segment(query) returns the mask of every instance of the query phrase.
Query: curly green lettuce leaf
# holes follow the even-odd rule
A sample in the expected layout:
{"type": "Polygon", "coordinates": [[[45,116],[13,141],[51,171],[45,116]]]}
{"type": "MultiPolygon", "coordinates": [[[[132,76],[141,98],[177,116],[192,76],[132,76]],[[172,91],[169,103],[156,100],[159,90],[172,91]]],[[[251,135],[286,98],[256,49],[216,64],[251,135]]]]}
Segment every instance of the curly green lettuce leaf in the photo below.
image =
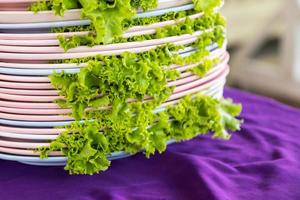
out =
{"type": "MultiPolygon", "coordinates": [[[[121,43],[141,41],[156,39],[164,38],[166,37],[177,36],[185,34],[192,34],[196,31],[203,31],[209,29],[213,29],[216,27],[225,27],[225,21],[223,17],[219,14],[209,14],[201,17],[202,18],[191,19],[188,17],[182,21],[178,22],[174,25],[169,25],[161,28],[157,28],[155,33],[136,36],[125,38],[121,36],[119,37],[115,37],[112,43],[121,43]]],[[[99,43],[94,39],[96,35],[91,32],[86,35],[75,35],[71,37],[67,38],[60,36],[58,38],[60,42],[60,46],[66,51],[72,48],[85,45],[90,46],[98,45],[103,43],[101,42],[99,43]]]]}
{"type": "Polygon", "coordinates": [[[74,9],[79,7],[78,1],[76,0],[52,0],[52,9],[55,13],[56,15],[63,16],[65,11],[70,9],[74,9]]]}
{"type": "MultiPolygon", "coordinates": [[[[50,76],[52,85],[58,90],[60,95],[64,97],[65,101],[63,105],[65,107],[72,108],[74,119],[86,118],[85,110],[89,107],[95,107],[95,102],[100,97],[105,99],[105,105],[111,104],[116,100],[120,99],[124,101],[128,99],[134,99],[138,101],[143,101],[147,95],[160,102],[166,101],[174,89],[173,87],[167,87],[168,81],[179,79],[179,71],[167,67],[173,64],[182,65],[186,65],[201,62],[209,53],[207,46],[219,40],[219,36],[215,32],[220,32],[216,29],[215,31],[201,34],[195,43],[190,45],[197,48],[197,50],[184,58],[179,55],[178,50],[186,48],[183,46],[178,46],[169,44],[160,46],[145,52],[136,54],[127,52],[117,56],[98,56],[91,58],[78,59],[69,61],[77,63],[87,62],[87,66],[80,69],[80,72],[75,74],[55,73],[50,76]]],[[[197,72],[199,73],[201,66],[206,73],[209,69],[204,69],[206,65],[200,65],[197,72]]]]}
{"type": "Polygon", "coordinates": [[[49,1],[43,0],[45,1],[40,1],[32,4],[29,6],[27,10],[29,11],[33,11],[34,13],[38,13],[40,11],[44,11],[51,10],[52,6],[51,2],[49,1]]]}
{"type": "MultiPolygon", "coordinates": [[[[114,39],[121,36],[125,28],[131,26],[135,23],[127,23],[132,19],[136,12],[136,9],[142,8],[144,10],[152,9],[157,7],[157,0],[88,0],[52,0],[48,1],[42,1],[34,3],[28,9],[37,12],[43,10],[51,9],[58,15],[63,16],[66,10],[77,8],[81,8],[81,15],[83,18],[87,18],[91,21],[91,25],[86,27],[94,31],[94,38],[90,35],[85,38],[79,38],[75,37],[67,46],[71,46],[67,48],[64,46],[64,50],[78,45],[78,40],[83,40],[79,43],[85,44],[87,42],[91,45],[103,43],[106,44],[113,42],[114,39]]],[[[221,0],[193,0],[195,6],[195,10],[201,12],[210,13],[215,7],[220,5],[221,0]]],[[[149,19],[145,17],[145,23],[151,23],[154,18],[150,17],[149,19]]],[[[164,15],[160,17],[155,18],[164,20],[164,15]]]]}
{"type": "Polygon", "coordinates": [[[236,119],[236,116],[240,114],[242,106],[233,104],[231,100],[218,100],[211,97],[199,94],[195,96],[187,96],[180,101],[177,105],[169,106],[165,110],[154,114],[153,109],[157,106],[154,102],[145,104],[137,103],[128,105],[121,102],[115,104],[111,110],[101,111],[93,114],[95,120],[82,123],[75,122],[63,133],[48,147],[44,147],[40,149],[41,154],[43,158],[47,157],[52,151],[62,151],[68,158],[65,169],[72,174],[92,174],[107,170],[110,164],[106,156],[117,151],[124,151],[131,154],[144,150],[145,155],[148,157],[156,152],[163,153],[166,149],[166,144],[170,139],[174,139],[178,141],[188,140],[203,134],[214,133],[213,137],[224,139],[229,139],[229,134],[228,129],[234,131],[240,129],[241,120],[236,119]]]}
{"type": "Polygon", "coordinates": [[[156,0],[131,0],[131,6],[137,9],[142,8],[144,11],[156,8],[158,4],[158,1],[156,0]]]}
{"type": "Polygon", "coordinates": [[[90,19],[92,25],[95,29],[96,34],[95,41],[99,43],[101,42],[105,44],[111,42],[114,37],[121,35],[123,31],[122,28],[122,24],[123,20],[130,18],[134,15],[135,11],[131,8],[130,0],[116,0],[112,1],[98,0],[80,0],[82,7],[82,17],[90,19]]]}
{"type": "Polygon", "coordinates": [[[215,8],[221,5],[222,1],[223,0],[193,0],[193,2],[195,7],[194,9],[201,12],[209,13],[213,12],[214,8],[215,8]]]}

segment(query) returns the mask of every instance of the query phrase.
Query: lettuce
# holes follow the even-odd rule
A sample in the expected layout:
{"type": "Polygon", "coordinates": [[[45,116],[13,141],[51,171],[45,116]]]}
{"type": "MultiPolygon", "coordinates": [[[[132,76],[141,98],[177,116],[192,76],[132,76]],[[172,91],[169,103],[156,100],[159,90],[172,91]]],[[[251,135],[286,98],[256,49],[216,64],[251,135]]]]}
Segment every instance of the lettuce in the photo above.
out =
{"type": "Polygon", "coordinates": [[[142,8],[144,11],[156,8],[158,3],[157,0],[131,0],[131,6],[137,9],[142,8]]]}
{"type": "Polygon", "coordinates": [[[90,19],[92,25],[95,29],[96,35],[95,40],[98,44],[101,42],[105,44],[111,42],[114,36],[118,36],[122,34],[123,30],[122,29],[122,24],[123,20],[130,18],[136,13],[132,8],[129,0],[117,0],[111,1],[99,0],[79,0],[83,8],[82,11],[82,17],[90,19]]]}
{"type": "MultiPolygon", "coordinates": [[[[157,7],[157,0],[52,0],[48,1],[40,1],[32,4],[28,9],[32,11],[37,12],[41,10],[46,10],[50,9],[54,11],[58,15],[63,16],[65,11],[69,9],[81,8],[81,18],[88,18],[91,22],[91,26],[95,33],[93,40],[97,44],[103,43],[104,44],[111,43],[115,37],[118,37],[122,35],[124,29],[123,25],[124,21],[132,19],[135,14],[137,9],[141,8],[144,10],[152,9],[157,7]]],[[[221,0],[193,0],[195,6],[195,10],[201,12],[207,13],[212,12],[213,8],[221,4],[221,0]]]]}
{"type": "Polygon", "coordinates": [[[153,102],[144,104],[140,103],[128,104],[120,103],[116,103],[111,110],[99,111],[93,115],[97,120],[80,123],[74,123],[54,141],[47,147],[40,148],[41,155],[44,159],[53,151],[62,151],[68,158],[65,169],[72,174],[92,174],[107,170],[111,163],[105,157],[116,151],[124,151],[131,154],[135,154],[144,148],[144,154],[148,157],[158,151],[160,154],[166,150],[166,144],[168,140],[173,139],[180,141],[188,140],[201,135],[213,132],[213,137],[223,139],[229,139],[230,135],[227,130],[235,131],[240,129],[241,121],[235,118],[241,111],[241,106],[233,104],[231,100],[218,100],[200,94],[195,97],[187,96],[180,101],[177,105],[169,106],[166,110],[159,113],[152,113],[155,106],[153,102]]]}
{"type": "Polygon", "coordinates": [[[135,1],[127,0],[51,0],[47,2],[43,1],[37,2],[32,4],[28,9],[32,11],[37,12],[41,10],[46,10],[50,9],[54,11],[58,15],[63,16],[65,11],[69,9],[80,8],[82,9],[81,16],[83,18],[87,18],[91,21],[91,25],[95,31],[96,35],[94,39],[98,43],[103,43],[105,44],[111,42],[115,36],[119,36],[123,33],[123,29],[122,24],[125,19],[131,19],[135,15],[136,9],[141,8],[145,10],[157,7],[157,0],[133,0],[135,1]]]}
{"type": "Polygon", "coordinates": [[[195,10],[202,12],[209,13],[213,12],[214,8],[220,6],[222,2],[222,0],[193,0],[194,6],[195,6],[195,10]]]}
{"type": "MultiPolygon", "coordinates": [[[[125,30],[131,27],[136,26],[142,26],[160,22],[171,20],[175,20],[177,19],[186,17],[190,15],[195,14],[198,12],[194,10],[187,10],[185,11],[173,12],[169,12],[159,16],[155,16],[143,18],[139,18],[125,19],[122,24],[123,29],[125,30]]],[[[55,33],[74,32],[85,31],[89,31],[94,32],[94,30],[93,26],[89,25],[81,25],[83,26],[79,26],[59,27],[53,28],[52,27],[51,32],[55,33]]]]}
{"type": "Polygon", "coordinates": [[[75,74],[55,73],[50,76],[51,82],[56,89],[60,91],[60,95],[65,97],[64,107],[72,108],[73,116],[77,120],[86,117],[84,111],[88,107],[95,107],[95,102],[99,96],[106,97],[105,104],[113,103],[116,99],[125,101],[130,98],[142,101],[147,95],[158,101],[162,102],[166,100],[172,92],[174,88],[166,87],[169,80],[174,80],[178,78],[179,74],[176,70],[165,67],[174,64],[183,65],[197,63],[202,61],[210,52],[205,48],[212,43],[218,43],[221,37],[224,37],[224,33],[217,28],[210,32],[204,33],[198,37],[198,41],[191,45],[197,47],[197,51],[184,58],[179,56],[177,51],[184,48],[184,46],[178,46],[169,44],[161,46],[145,52],[137,54],[128,52],[118,56],[97,56],[93,58],[73,59],[70,62],[76,63],[87,62],[86,68],[81,68],[79,73],[75,74]]]}
{"type": "Polygon", "coordinates": [[[168,82],[180,78],[180,73],[169,66],[175,65],[184,65],[202,63],[188,71],[202,77],[220,60],[207,59],[209,52],[207,46],[213,44],[223,45],[225,38],[225,21],[221,15],[212,12],[215,7],[221,5],[221,0],[193,0],[196,10],[177,12],[171,12],[161,16],[138,19],[133,19],[137,9],[149,10],[157,7],[157,0],[52,0],[32,4],[30,9],[36,12],[40,10],[52,10],[58,15],[62,16],[67,9],[81,8],[83,18],[88,18],[92,24],[88,26],[58,28],[52,31],[57,32],[90,31],[86,36],[74,36],[70,38],[59,37],[60,45],[66,50],[82,45],[92,46],[98,44],[118,43],[154,39],[193,33],[197,31],[205,31],[190,46],[197,50],[184,58],[177,53],[188,45],[165,44],[141,53],[134,53],[126,52],[120,55],[112,56],[105,56],[99,55],[92,57],[57,61],[53,63],[87,63],[86,67],[80,69],[79,73],[69,74],[64,72],[58,73],[53,73],[50,77],[52,84],[64,98],[56,101],[59,106],[72,109],[71,116],[76,120],[65,128],[64,132],[47,147],[39,148],[41,158],[46,158],[54,151],[61,151],[68,159],[65,168],[72,174],[94,174],[107,170],[111,163],[106,157],[121,150],[130,154],[135,154],[143,150],[147,158],[157,152],[161,153],[166,150],[167,142],[171,140],[181,141],[188,140],[203,134],[213,133],[212,138],[229,139],[231,134],[227,131],[239,131],[242,121],[236,118],[241,113],[241,106],[235,104],[230,100],[223,99],[219,100],[201,94],[185,96],[175,105],[169,106],[158,112],[153,112],[170,97],[175,88],[168,86],[168,82]],[[121,37],[124,30],[132,26],[145,25],[157,22],[185,17],[196,12],[205,12],[201,18],[193,19],[187,18],[183,21],[171,26],[167,26],[157,29],[157,33],[126,38],[121,37]],[[144,101],[147,97],[148,101],[144,101]]]}
{"type": "MultiPolygon", "coordinates": [[[[214,28],[220,26],[225,27],[225,21],[223,17],[219,14],[208,14],[210,15],[205,15],[200,18],[192,19],[188,17],[184,20],[174,25],[169,25],[161,28],[157,28],[155,34],[148,34],[130,37],[129,38],[117,37],[111,43],[122,43],[140,41],[155,39],[165,38],[166,37],[177,36],[185,34],[191,34],[197,31],[201,31],[214,28]]],[[[89,34],[82,36],[77,35],[67,38],[60,36],[58,38],[60,42],[60,46],[66,51],[72,48],[85,45],[90,46],[99,45],[103,43],[99,43],[94,39],[95,35],[91,32],[89,34]]]]}

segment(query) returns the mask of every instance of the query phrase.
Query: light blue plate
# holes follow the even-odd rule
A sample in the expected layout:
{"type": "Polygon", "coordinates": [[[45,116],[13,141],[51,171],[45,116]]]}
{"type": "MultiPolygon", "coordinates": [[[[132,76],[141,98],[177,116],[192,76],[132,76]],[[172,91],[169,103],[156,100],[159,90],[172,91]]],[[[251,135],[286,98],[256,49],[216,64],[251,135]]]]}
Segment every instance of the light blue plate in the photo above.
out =
{"type": "MultiPolygon", "coordinates": [[[[30,23],[10,24],[0,24],[0,29],[12,30],[33,29],[47,29],[57,27],[79,26],[85,25],[89,25],[91,21],[87,20],[72,20],[68,21],[52,22],[34,23],[30,23]]],[[[158,16],[162,15],[169,12],[176,12],[188,10],[195,8],[193,4],[187,4],[189,5],[185,5],[166,9],[156,10],[140,13],[139,13],[134,17],[137,18],[142,18],[158,16]]]]}
{"type": "MultiPolygon", "coordinates": [[[[67,158],[65,157],[51,157],[44,159],[34,156],[21,156],[6,154],[0,153],[0,159],[20,162],[25,164],[41,166],[63,166],[66,164],[67,158]]],[[[119,152],[117,152],[113,153],[107,157],[110,160],[115,160],[125,158],[131,156],[131,155],[125,152],[121,151],[119,152]]],[[[175,140],[171,140],[167,142],[167,146],[168,145],[175,143],[175,140]]]]}
{"type": "MultiPolygon", "coordinates": [[[[29,76],[47,76],[51,74],[53,74],[54,69],[50,69],[46,68],[42,69],[38,69],[12,68],[0,67],[0,74],[18,75],[29,76]]],[[[64,72],[72,74],[73,73],[78,73],[80,70],[79,66],[78,68],[65,68],[57,69],[56,67],[55,71],[59,73],[60,72],[64,71],[64,72]]],[[[187,47],[184,51],[182,51],[180,55],[183,57],[185,57],[189,55],[195,51],[195,49],[191,47],[187,47]]],[[[218,49],[218,45],[217,44],[213,44],[208,47],[208,50],[212,52],[218,49]]]]}

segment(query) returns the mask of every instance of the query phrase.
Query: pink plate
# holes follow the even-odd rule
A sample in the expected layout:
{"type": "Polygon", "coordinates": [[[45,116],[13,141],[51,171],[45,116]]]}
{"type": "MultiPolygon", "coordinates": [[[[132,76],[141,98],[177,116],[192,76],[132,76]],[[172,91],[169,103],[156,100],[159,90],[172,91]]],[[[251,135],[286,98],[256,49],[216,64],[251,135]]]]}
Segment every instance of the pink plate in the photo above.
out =
{"type": "MultiPolygon", "coordinates": [[[[73,120],[73,118],[68,116],[60,115],[44,115],[46,114],[40,115],[21,114],[13,114],[1,112],[0,114],[0,118],[5,119],[13,120],[28,121],[36,121],[40,122],[44,121],[48,122],[53,121],[66,121],[73,120]]],[[[171,95],[170,99],[176,99],[180,97],[184,96],[185,92],[189,92],[189,90],[186,90],[186,91],[172,95],[171,95]]],[[[200,87],[193,88],[192,91],[197,91],[205,89],[211,86],[213,84],[207,84],[207,87],[200,86],[200,87]]],[[[177,103],[169,100],[168,101],[168,105],[173,104],[177,103]]]]}
{"type": "Polygon", "coordinates": [[[34,149],[45,146],[49,146],[49,143],[42,143],[26,142],[25,141],[19,142],[21,141],[17,142],[8,140],[5,140],[1,138],[0,141],[0,147],[8,147],[12,148],[29,149],[34,149]]]}
{"type": "MultiPolygon", "coordinates": [[[[71,117],[59,115],[26,115],[12,114],[0,113],[0,118],[5,119],[12,120],[29,121],[42,122],[61,121],[66,121],[73,120],[73,118],[71,117]]],[[[201,91],[207,90],[215,84],[218,84],[223,83],[225,82],[221,80],[218,81],[214,81],[214,82],[204,86],[206,86],[207,87],[202,86],[196,87],[190,90],[187,90],[181,93],[176,94],[171,96],[169,100],[164,104],[160,107],[162,108],[167,105],[172,105],[177,103],[177,101],[173,101],[180,98],[188,94],[192,94],[197,92],[197,93],[201,91]]]]}
{"type": "Polygon", "coordinates": [[[6,101],[0,100],[0,105],[4,107],[16,108],[27,109],[60,109],[60,108],[57,104],[51,103],[34,103],[22,102],[6,101]]]}
{"type": "MultiPolygon", "coordinates": [[[[6,87],[4,88],[0,88],[1,99],[5,99],[10,100],[21,101],[23,98],[23,101],[27,101],[31,102],[32,101],[37,102],[52,101],[58,98],[59,98],[58,93],[58,91],[54,90],[53,86],[49,83],[49,87],[41,87],[47,84],[37,83],[16,83],[18,84],[11,82],[2,82],[0,81],[1,86],[6,87]],[[18,88],[19,87],[27,87],[26,89],[18,88]],[[27,89],[30,88],[31,86],[31,89],[27,89]]],[[[180,79],[175,80],[168,83],[168,86],[176,86],[191,82],[199,79],[199,76],[195,75],[191,73],[187,72],[188,73],[183,73],[184,77],[181,76],[180,79]]],[[[212,76],[211,74],[209,77],[212,76]]]]}
{"type": "Polygon", "coordinates": [[[19,134],[7,132],[1,132],[0,130],[0,137],[2,137],[12,139],[20,139],[24,140],[45,141],[55,140],[59,136],[58,134],[54,135],[42,135],[26,134],[19,134]]]}
{"type": "Polygon", "coordinates": [[[31,96],[57,96],[58,94],[59,93],[55,90],[36,90],[20,89],[1,88],[0,89],[0,95],[1,93],[4,94],[18,95],[31,96]]]}
{"type": "MultiPolygon", "coordinates": [[[[0,152],[3,153],[11,154],[16,155],[33,156],[39,156],[39,153],[35,152],[34,150],[20,149],[10,148],[4,147],[0,147],[0,152]]],[[[60,152],[53,152],[49,154],[52,156],[60,156],[63,154],[60,152]]]]}
{"type": "MultiPolygon", "coordinates": [[[[48,53],[45,49],[46,48],[50,48],[49,53],[53,52],[55,49],[56,51],[55,52],[65,52],[60,48],[59,47],[59,41],[57,38],[59,35],[64,36],[68,38],[74,35],[85,35],[89,33],[87,32],[68,32],[64,33],[52,33],[53,36],[56,36],[56,38],[50,39],[28,39],[30,40],[25,39],[21,40],[17,39],[12,39],[8,40],[6,39],[2,40],[1,38],[0,43],[0,45],[1,51],[10,52],[40,52],[38,51],[40,48],[41,52],[39,53],[48,53]],[[7,47],[8,49],[4,48],[7,47]]],[[[153,34],[157,31],[154,29],[147,29],[149,30],[145,30],[133,32],[125,32],[123,35],[124,38],[149,34],[153,34]]],[[[102,45],[105,49],[114,48],[107,45],[102,45]]],[[[45,34],[41,33],[41,35],[47,35],[47,33],[45,34]]],[[[22,35],[24,34],[20,34],[18,35],[22,35]]],[[[26,33],[25,36],[27,35],[26,33]]]]}
{"type": "Polygon", "coordinates": [[[45,128],[22,128],[6,126],[0,125],[0,131],[3,132],[7,132],[19,134],[26,134],[43,135],[56,135],[61,133],[66,130],[65,129],[45,128]]]}
{"type": "MultiPolygon", "coordinates": [[[[22,115],[16,114],[0,113],[0,118],[5,119],[15,120],[28,121],[66,121],[74,119],[72,118],[67,116],[57,115],[22,115]]],[[[170,103],[174,100],[178,99],[186,95],[195,93],[201,91],[206,90],[216,84],[219,85],[217,84],[223,83],[225,78],[228,73],[228,67],[225,68],[218,78],[211,81],[206,84],[197,85],[192,88],[187,89],[173,94],[169,99],[167,102],[170,103]]],[[[175,100],[172,104],[176,103],[175,100]]]]}
{"type": "Polygon", "coordinates": [[[71,109],[60,109],[62,108],[56,109],[28,109],[16,108],[4,107],[0,107],[0,111],[2,112],[16,114],[33,115],[60,115],[70,113],[72,112],[71,109]]]}
{"type": "MultiPolygon", "coordinates": [[[[19,86],[24,88],[41,89],[46,89],[48,91],[43,90],[41,92],[41,94],[45,94],[48,96],[37,96],[25,95],[9,94],[1,92],[1,87],[0,90],[1,98],[7,100],[17,101],[28,102],[52,102],[57,99],[61,98],[63,97],[55,96],[55,90],[51,91],[50,89],[54,87],[49,83],[48,85],[44,83],[20,83],[4,82],[0,82],[0,84],[4,87],[15,87],[19,86]],[[54,94],[54,96],[50,96],[46,94],[47,91],[49,92],[54,94]],[[44,87],[39,87],[42,86],[44,87]]],[[[217,67],[218,70],[215,70],[215,72],[211,73],[206,76],[202,78],[198,78],[200,77],[196,75],[193,75],[174,81],[168,83],[168,86],[177,86],[174,91],[175,93],[183,91],[200,84],[203,84],[217,76],[226,66],[227,62],[226,58],[221,64],[220,62],[220,67],[217,67]]],[[[37,94],[40,92],[37,90],[32,90],[33,94],[37,94]]],[[[30,93],[30,90],[26,90],[26,92],[30,93]]],[[[23,94],[25,90],[20,90],[23,92],[23,94]]]]}
{"type": "MultiPolygon", "coordinates": [[[[32,115],[33,114],[37,114],[44,111],[49,109],[49,114],[60,114],[65,111],[67,112],[70,111],[66,109],[63,111],[57,111],[60,109],[57,104],[51,103],[30,103],[18,102],[2,101],[1,99],[0,103],[2,107],[7,108],[15,108],[13,112],[13,113],[18,109],[16,108],[20,108],[20,110],[21,114],[25,112],[27,108],[28,110],[32,109],[32,115]],[[24,112],[21,110],[25,108],[24,112]],[[42,109],[40,112],[39,109],[42,109]]],[[[189,84],[192,84],[187,88],[190,88],[196,85],[200,85],[200,87],[202,82],[202,86],[204,81],[207,81],[207,79],[201,80],[203,81],[195,81],[189,84]]],[[[187,89],[185,85],[179,87],[176,92],[178,93],[187,89]]],[[[174,97],[178,96],[178,94],[174,94],[171,98],[173,99],[174,97]]],[[[1,110],[4,112],[5,112],[5,110],[1,110]]],[[[27,113],[30,114],[31,114],[31,113],[27,113]]],[[[45,114],[47,113],[42,113],[45,114]]]]}
{"type": "Polygon", "coordinates": [[[30,4],[31,3],[22,3],[14,4],[10,3],[2,4],[1,2],[0,7],[0,12],[3,11],[23,11],[27,9],[25,8],[28,8],[30,4]]]}
{"type": "MultiPolygon", "coordinates": [[[[133,48],[150,46],[159,45],[167,43],[171,43],[182,40],[188,39],[194,36],[202,35],[202,31],[197,31],[193,35],[187,34],[179,36],[174,36],[165,38],[149,40],[134,42],[120,43],[105,45],[97,45],[92,47],[84,46],[77,47],[69,50],[68,53],[89,52],[94,52],[111,51],[121,49],[128,49],[133,48]]],[[[44,47],[24,46],[6,46],[9,45],[24,44],[24,41],[14,40],[5,40],[9,44],[0,45],[0,52],[21,53],[44,53],[42,54],[66,53],[62,48],[58,46],[59,44],[58,40],[53,40],[53,45],[57,46],[46,46],[52,41],[46,40],[34,40],[26,41],[30,44],[38,44],[44,47]]],[[[147,33],[147,31],[142,31],[142,33],[147,33]]],[[[4,43],[2,40],[0,43],[4,43]]]]}
{"type": "Polygon", "coordinates": [[[35,89],[44,90],[54,89],[51,83],[50,82],[46,83],[30,83],[14,82],[0,81],[0,84],[1,88],[5,88],[18,89],[24,89],[31,90],[35,89]]]}
{"type": "MultiPolygon", "coordinates": [[[[4,107],[0,107],[0,111],[7,113],[20,114],[38,115],[53,115],[57,114],[57,115],[69,113],[72,111],[69,109],[28,109],[16,108],[4,107]]],[[[211,72],[211,74],[216,72],[218,68],[219,67],[215,67],[211,72]]],[[[189,74],[189,72],[186,73],[189,74]]],[[[1,88],[0,90],[1,92],[1,88]]]]}
{"type": "MultiPolygon", "coordinates": [[[[177,99],[190,94],[196,93],[200,91],[210,87],[219,82],[225,79],[229,72],[229,67],[227,66],[225,70],[221,73],[219,78],[205,84],[198,86],[193,87],[195,88],[191,88],[188,90],[183,90],[185,89],[184,86],[176,91],[179,93],[174,93],[173,96],[172,94],[168,101],[173,101],[171,100],[177,99]]],[[[195,82],[197,82],[196,80],[195,82]]]]}
{"type": "MultiPolygon", "coordinates": [[[[39,77],[31,76],[33,77],[23,76],[0,75],[0,81],[1,85],[2,89],[0,87],[0,93],[15,94],[38,95],[44,96],[48,94],[52,96],[53,95],[57,95],[57,92],[52,90],[54,89],[48,77],[39,77]],[[10,89],[16,89],[14,90],[8,90],[10,89]],[[45,90],[47,91],[42,91],[45,90]]],[[[188,70],[201,64],[201,62],[197,63],[183,66],[178,65],[174,65],[170,66],[171,69],[175,69],[181,73],[180,79],[177,80],[169,83],[170,86],[182,84],[178,82],[180,81],[184,81],[185,80],[180,80],[189,76],[187,72],[187,70],[188,70]]],[[[225,53],[224,54],[220,56],[221,63],[217,64],[209,73],[211,73],[220,68],[220,65],[223,65],[227,63],[229,59],[229,54],[225,53]]],[[[209,58],[211,57],[210,55],[209,58]]]]}
{"type": "MultiPolygon", "coordinates": [[[[25,11],[6,11],[0,12],[0,23],[25,23],[46,22],[64,21],[71,20],[76,20],[80,19],[81,10],[79,9],[75,9],[73,10],[69,10],[64,13],[64,17],[57,16],[52,12],[54,11],[42,11],[36,14],[32,12],[25,11]]],[[[158,7],[155,9],[164,9],[172,7],[175,7],[187,4],[187,3],[191,3],[191,0],[182,0],[180,1],[158,1],[158,7]]],[[[6,4],[6,7],[10,7],[11,9],[16,10],[13,8],[17,8],[17,10],[20,10],[22,7],[18,4],[23,3],[24,6],[23,9],[26,10],[29,3],[34,1],[30,0],[28,1],[19,2],[5,1],[0,1],[0,7],[4,6],[2,5],[1,4],[6,4]],[[11,3],[11,6],[8,5],[8,3],[11,3]]],[[[6,10],[8,9],[3,9],[6,10]]]]}
{"type": "MultiPolygon", "coordinates": [[[[75,63],[63,64],[46,64],[28,63],[24,63],[0,62],[0,66],[2,67],[11,68],[21,68],[40,69],[53,69],[72,68],[78,68],[85,67],[86,65],[86,63],[79,64],[75,63]]],[[[224,54],[224,53],[226,50],[226,42],[222,47],[213,51],[208,57],[208,58],[213,59],[219,57],[224,54]]],[[[28,80],[28,77],[21,82],[45,82],[43,81],[26,81],[24,80],[28,80]]],[[[1,80],[5,80],[1,78],[2,77],[0,73],[0,81],[1,80]]]]}
{"type": "MultiPolygon", "coordinates": [[[[24,46],[34,46],[27,40],[56,40],[58,35],[62,35],[66,37],[70,37],[73,35],[85,35],[89,32],[68,32],[66,33],[41,33],[35,34],[37,33],[23,34],[4,33],[0,33],[0,44],[7,44],[8,41],[5,42],[5,40],[18,40],[24,42],[25,42],[25,44],[19,43],[19,45],[24,46]]],[[[185,17],[176,20],[172,20],[154,23],[149,25],[132,27],[125,31],[125,36],[130,37],[129,33],[152,30],[151,31],[158,29],[156,28],[161,28],[165,26],[172,25],[185,20],[186,19],[185,17]]],[[[200,13],[196,13],[198,14],[190,15],[189,18],[194,19],[195,19],[200,17],[204,15],[200,13]]],[[[37,44],[35,45],[39,46],[41,45],[37,44]]]]}
{"type": "MultiPolygon", "coordinates": [[[[66,59],[79,58],[89,57],[99,55],[119,55],[125,52],[138,53],[144,52],[157,47],[160,45],[154,45],[152,46],[142,47],[125,49],[113,50],[110,51],[92,52],[68,53],[64,53],[42,54],[26,54],[6,53],[0,52],[0,60],[4,61],[8,60],[8,61],[12,60],[21,61],[25,60],[30,61],[34,60],[37,61],[45,61],[66,59]]],[[[197,36],[190,37],[192,38],[174,42],[171,42],[175,45],[187,45],[192,43],[197,40],[197,36]]]]}
{"type": "Polygon", "coordinates": [[[46,76],[22,76],[8,75],[0,74],[0,82],[1,80],[4,81],[16,82],[27,83],[49,83],[50,81],[48,77],[46,76]]]}
{"type": "Polygon", "coordinates": [[[75,119],[73,118],[68,116],[58,115],[28,115],[12,114],[2,113],[1,111],[0,116],[0,118],[5,119],[11,120],[28,121],[42,122],[44,121],[48,122],[55,121],[69,121],[75,119]]]}
{"type": "MultiPolygon", "coordinates": [[[[29,103],[33,100],[32,98],[34,97],[26,96],[9,95],[5,95],[5,98],[13,99],[17,99],[22,101],[23,102],[16,102],[0,100],[0,105],[3,107],[15,108],[30,109],[59,109],[58,105],[54,103],[29,103]],[[27,103],[28,102],[24,102],[24,100],[30,101],[27,103]]],[[[175,93],[177,93],[188,89],[205,83],[212,79],[217,78],[212,76],[213,77],[205,77],[201,79],[195,81],[185,85],[180,86],[175,89],[175,93]]],[[[44,97],[37,101],[52,101],[57,98],[49,97],[44,97]]],[[[216,76],[217,76],[217,74],[213,75],[216,76]]]]}

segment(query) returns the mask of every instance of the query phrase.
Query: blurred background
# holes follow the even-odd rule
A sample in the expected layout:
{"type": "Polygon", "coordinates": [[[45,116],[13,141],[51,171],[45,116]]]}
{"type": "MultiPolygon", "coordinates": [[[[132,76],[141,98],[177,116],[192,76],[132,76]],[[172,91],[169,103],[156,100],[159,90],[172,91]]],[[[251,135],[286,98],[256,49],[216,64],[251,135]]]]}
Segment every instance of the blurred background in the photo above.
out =
{"type": "Polygon", "coordinates": [[[263,95],[272,97],[289,104],[300,107],[300,0],[226,0],[225,6],[222,12],[226,16],[228,23],[228,36],[229,48],[231,55],[231,74],[228,81],[228,85],[253,92],[263,95]]]}

